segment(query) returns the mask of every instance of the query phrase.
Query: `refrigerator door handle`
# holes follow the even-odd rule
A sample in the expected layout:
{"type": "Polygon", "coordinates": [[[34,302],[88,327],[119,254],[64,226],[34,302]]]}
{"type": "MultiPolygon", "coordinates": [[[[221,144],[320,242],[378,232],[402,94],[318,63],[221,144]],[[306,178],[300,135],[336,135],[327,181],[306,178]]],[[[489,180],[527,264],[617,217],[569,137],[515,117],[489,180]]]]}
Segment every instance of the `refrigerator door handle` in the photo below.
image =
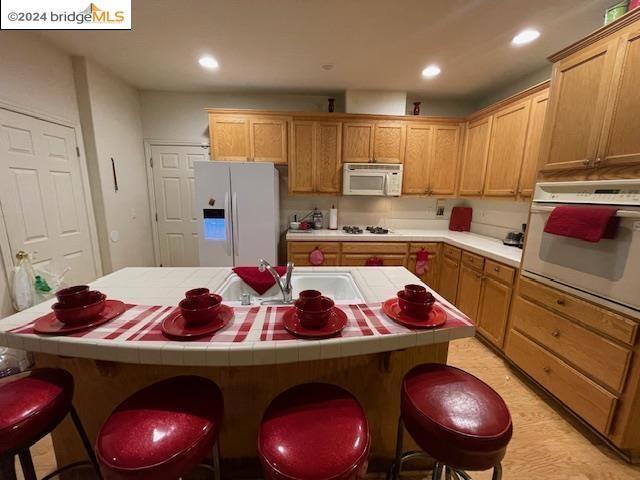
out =
{"type": "Polygon", "coordinates": [[[239,255],[239,227],[238,214],[237,197],[237,193],[233,191],[232,196],[232,207],[234,228],[233,229],[233,235],[234,255],[237,256],[239,255]]]}
{"type": "Polygon", "coordinates": [[[227,255],[232,256],[231,241],[232,230],[231,225],[231,216],[229,206],[229,192],[225,192],[224,202],[225,222],[226,233],[225,236],[225,247],[227,255]]]}

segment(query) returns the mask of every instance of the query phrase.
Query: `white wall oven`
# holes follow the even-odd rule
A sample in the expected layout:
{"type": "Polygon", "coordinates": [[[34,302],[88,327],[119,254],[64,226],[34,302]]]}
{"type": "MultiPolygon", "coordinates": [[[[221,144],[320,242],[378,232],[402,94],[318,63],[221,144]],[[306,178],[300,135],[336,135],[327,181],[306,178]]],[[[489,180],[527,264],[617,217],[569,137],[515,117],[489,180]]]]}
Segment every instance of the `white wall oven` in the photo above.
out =
{"type": "Polygon", "coordinates": [[[531,278],[621,312],[640,318],[640,180],[626,180],[608,181],[557,182],[541,183],[536,185],[532,206],[522,267],[522,274],[531,278]],[[560,205],[585,206],[604,205],[617,208],[616,215],[621,218],[615,239],[603,239],[598,242],[590,242],[579,239],[560,236],[544,232],[545,225],[553,209],[560,205]]]}

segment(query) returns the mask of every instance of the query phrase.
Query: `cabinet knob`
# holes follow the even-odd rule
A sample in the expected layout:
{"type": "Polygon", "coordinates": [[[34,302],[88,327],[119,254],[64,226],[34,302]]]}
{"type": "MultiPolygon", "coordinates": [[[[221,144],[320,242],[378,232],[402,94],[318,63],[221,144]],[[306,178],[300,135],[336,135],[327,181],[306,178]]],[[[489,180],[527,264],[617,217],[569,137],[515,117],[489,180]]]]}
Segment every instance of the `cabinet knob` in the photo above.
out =
{"type": "Polygon", "coordinates": [[[583,163],[585,166],[589,166],[591,162],[591,160],[589,159],[585,159],[584,161],[583,159],[583,163]]]}
{"type": "Polygon", "coordinates": [[[561,305],[565,305],[565,300],[563,299],[557,299],[556,302],[557,304],[563,306],[561,305]]]}
{"type": "Polygon", "coordinates": [[[596,166],[600,164],[601,162],[601,158],[599,157],[597,158],[596,158],[594,162],[596,166]]]}
{"type": "Polygon", "coordinates": [[[497,272],[499,272],[500,271],[500,267],[496,266],[495,268],[494,266],[494,271],[497,272]]]}
{"type": "Polygon", "coordinates": [[[545,373],[549,373],[551,372],[551,368],[547,366],[546,365],[543,369],[543,370],[545,373]]]}
{"type": "Polygon", "coordinates": [[[556,338],[560,336],[560,331],[556,329],[552,331],[551,335],[556,338]]]}

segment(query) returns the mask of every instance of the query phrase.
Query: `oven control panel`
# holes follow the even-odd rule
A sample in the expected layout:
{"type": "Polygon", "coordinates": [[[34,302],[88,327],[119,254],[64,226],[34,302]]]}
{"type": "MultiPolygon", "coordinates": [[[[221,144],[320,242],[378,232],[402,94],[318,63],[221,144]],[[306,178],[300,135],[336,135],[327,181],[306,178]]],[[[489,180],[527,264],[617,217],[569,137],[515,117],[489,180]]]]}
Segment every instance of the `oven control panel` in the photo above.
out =
{"type": "Polygon", "coordinates": [[[564,203],[606,204],[619,205],[640,206],[640,180],[632,180],[602,181],[568,182],[547,182],[537,184],[533,199],[535,202],[564,203]]]}

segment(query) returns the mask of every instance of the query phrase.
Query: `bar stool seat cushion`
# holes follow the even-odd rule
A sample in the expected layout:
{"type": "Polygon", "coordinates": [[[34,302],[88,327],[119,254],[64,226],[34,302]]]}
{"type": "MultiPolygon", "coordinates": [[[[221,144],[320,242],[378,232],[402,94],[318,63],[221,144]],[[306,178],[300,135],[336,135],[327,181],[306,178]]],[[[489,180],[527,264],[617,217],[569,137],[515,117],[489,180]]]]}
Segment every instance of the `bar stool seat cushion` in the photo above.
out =
{"type": "Polygon", "coordinates": [[[113,412],[101,427],[96,444],[96,452],[104,477],[108,479],[175,479],[193,470],[212,449],[217,439],[223,415],[223,400],[222,393],[214,382],[198,376],[180,376],[167,379],[148,386],[125,399],[113,412]]]}
{"type": "Polygon", "coordinates": [[[0,380],[0,454],[17,451],[26,448],[50,431],[66,416],[71,407],[74,386],[73,377],[66,370],[51,368],[40,368],[7,377],[0,380]]]}
{"type": "Polygon", "coordinates": [[[404,378],[401,397],[401,415],[406,428],[422,449],[438,461],[452,467],[464,470],[487,470],[500,462],[506,453],[506,448],[512,436],[512,423],[509,411],[501,396],[485,383],[474,376],[457,368],[440,364],[424,364],[413,368],[404,378]]]}
{"type": "Polygon", "coordinates": [[[293,387],[277,396],[270,404],[263,418],[260,429],[258,443],[258,450],[266,479],[287,480],[297,479],[312,480],[343,480],[355,478],[366,467],[370,440],[368,426],[365,414],[357,399],[347,391],[335,385],[316,383],[310,383],[293,387]]]}

